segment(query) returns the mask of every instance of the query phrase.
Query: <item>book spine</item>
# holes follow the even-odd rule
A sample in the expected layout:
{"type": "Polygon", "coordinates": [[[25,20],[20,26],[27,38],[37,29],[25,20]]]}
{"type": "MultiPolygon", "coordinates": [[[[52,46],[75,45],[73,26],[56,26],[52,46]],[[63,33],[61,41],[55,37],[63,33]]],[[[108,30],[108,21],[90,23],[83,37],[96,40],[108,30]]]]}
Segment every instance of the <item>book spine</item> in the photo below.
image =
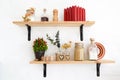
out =
{"type": "Polygon", "coordinates": [[[86,21],[86,13],[84,7],[83,10],[83,21],[86,21]]]}
{"type": "Polygon", "coordinates": [[[66,16],[67,13],[65,8],[64,11],[64,21],[67,21],[67,14],[66,16]]]}
{"type": "Polygon", "coordinates": [[[68,11],[69,13],[69,21],[72,21],[72,12],[71,14],[72,10],[71,12],[72,8],[70,6],[68,11]]]}
{"type": "Polygon", "coordinates": [[[74,21],[77,21],[77,16],[78,18],[77,11],[77,6],[75,6],[75,11],[74,12],[75,16],[74,14],[75,18],[74,21]]]}
{"type": "Polygon", "coordinates": [[[77,21],[77,7],[76,6],[72,6],[72,21],[77,21]]]}
{"type": "Polygon", "coordinates": [[[68,8],[66,10],[66,21],[70,20],[69,19],[68,8]]]}
{"type": "Polygon", "coordinates": [[[79,7],[79,21],[82,21],[82,7],[79,7]]]}
{"type": "Polygon", "coordinates": [[[79,21],[79,16],[80,18],[79,11],[79,5],[77,8],[77,21],[79,21]]]}

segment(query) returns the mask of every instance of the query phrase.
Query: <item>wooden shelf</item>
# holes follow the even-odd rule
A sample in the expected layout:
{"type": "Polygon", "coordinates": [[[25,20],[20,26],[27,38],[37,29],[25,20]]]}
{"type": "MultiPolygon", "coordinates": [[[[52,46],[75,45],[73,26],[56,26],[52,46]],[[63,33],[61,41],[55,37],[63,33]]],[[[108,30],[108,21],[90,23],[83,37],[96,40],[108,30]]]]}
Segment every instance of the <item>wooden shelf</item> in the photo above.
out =
{"type": "Polygon", "coordinates": [[[49,27],[54,26],[67,26],[65,27],[69,26],[67,27],[74,27],[72,26],[77,27],[78,27],[82,24],[85,26],[91,26],[96,22],[92,21],[60,21],[56,22],[52,21],[47,22],[35,21],[26,22],[22,21],[13,21],[14,24],[21,26],[25,26],[27,24],[31,26],[32,27],[38,27],[45,26],[49,27]]]}
{"type": "Polygon", "coordinates": [[[30,64],[89,64],[102,63],[115,63],[115,61],[111,60],[105,60],[91,61],[86,60],[84,61],[31,61],[30,64]]]}
{"type": "Polygon", "coordinates": [[[30,64],[43,64],[43,76],[46,77],[47,73],[47,64],[96,64],[96,69],[97,77],[101,76],[100,75],[100,65],[104,63],[115,63],[115,61],[111,60],[102,60],[92,61],[87,60],[83,61],[31,61],[30,64]]]}

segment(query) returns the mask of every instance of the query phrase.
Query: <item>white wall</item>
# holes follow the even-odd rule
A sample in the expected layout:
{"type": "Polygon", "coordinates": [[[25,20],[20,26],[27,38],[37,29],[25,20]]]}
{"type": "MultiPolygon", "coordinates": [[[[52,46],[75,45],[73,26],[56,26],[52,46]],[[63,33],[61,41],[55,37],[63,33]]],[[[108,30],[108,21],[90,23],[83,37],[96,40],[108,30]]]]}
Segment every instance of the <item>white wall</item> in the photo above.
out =
{"type": "MultiPolygon", "coordinates": [[[[120,33],[119,28],[120,24],[119,23],[120,15],[119,4],[119,0],[58,0],[7,0],[2,0],[0,3],[0,80],[119,80],[120,78],[120,48],[119,50],[120,44],[120,33]],[[42,13],[42,8],[47,8],[48,10],[49,16],[51,20],[52,18],[52,10],[56,7],[59,11],[59,19],[62,20],[63,18],[63,9],[72,5],[78,5],[83,7],[86,8],[87,14],[87,20],[95,21],[95,24],[91,27],[84,28],[84,41],[86,44],[89,43],[89,38],[93,36],[96,40],[96,41],[100,42],[105,46],[106,52],[106,53],[103,59],[111,59],[116,61],[116,63],[114,64],[107,64],[101,65],[101,77],[96,77],[96,69],[94,64],[64,64],[66,65],[58,64],[60,65],[54,64],[48,65],[47,72],[48,73],[46,78],[43,78],[42,71],[43,66],[39,65],[29,64],[30,61],[34,59],[34,54],[32,48],[32,44],[34,39],[38,37],[42,37],[46,38],[46,33],[48,33],[52,36],[58,31],[56,30],[60,30],[60,34],[61,40],[62,43],[71,40],[74,42],[79,40],[79,28],[61,28],[57,27],[49,28],[40,28],[38,27],[32,28],[32,39],[31,41],[27,41],[27,32],[26,27],[20,27],[16,25],[15,25],[11,22],[17,20],[22,20],[21,16],[23,16],[25,12],[25,10],[29,8],[30,7],[35,7],[36,9],[36,20],[40,20],[40,17],[42,13]]],[[[54,46],[51,46],[46,54],[49,54],[49,51],[52,52],[51,50],[54,46]]],[[[50,47],[50,43],[48,43],[49,45],[50,47]]]]}

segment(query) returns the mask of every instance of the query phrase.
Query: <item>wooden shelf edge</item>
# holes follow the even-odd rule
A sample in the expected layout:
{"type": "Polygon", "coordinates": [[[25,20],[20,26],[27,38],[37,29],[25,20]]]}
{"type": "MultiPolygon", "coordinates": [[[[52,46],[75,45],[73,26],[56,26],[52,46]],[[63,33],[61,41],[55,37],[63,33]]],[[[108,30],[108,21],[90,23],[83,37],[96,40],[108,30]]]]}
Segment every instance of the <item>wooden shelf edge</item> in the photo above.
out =
{"type": "Polygon", "coordinates": [[[94,21],[51,21],[47,22],[35,21],[26,22],[22,21],[13,21],[13,25],[14,24],[21,26],[25,26],[25,24],[31,25],[32,27],[35,26],[40,26],[38,27],[43,26],[74,26],[78,27],[82,24],[84,24],[84,26],[91,26],[96,22],[94,21]]]}
{"type": "Polygon", "coordinates": [[[102,63],[115,63],[115,61],[111,60],[102,60],[92,61],[87,60],[83,61],[30,61],[30,64],[89,64],[102,63]]]}

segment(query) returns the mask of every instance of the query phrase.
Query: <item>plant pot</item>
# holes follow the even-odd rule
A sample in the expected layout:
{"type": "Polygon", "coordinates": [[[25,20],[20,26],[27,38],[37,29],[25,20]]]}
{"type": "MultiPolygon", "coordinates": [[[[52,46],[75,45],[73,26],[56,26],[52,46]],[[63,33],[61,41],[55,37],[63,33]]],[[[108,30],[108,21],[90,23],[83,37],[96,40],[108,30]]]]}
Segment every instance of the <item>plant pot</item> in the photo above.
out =
{"type": "Polygon", "coordinates": [[[44,57],[45,51],[38,51],[40,52],[35,52],[35,57],[38,61],[42,60],[43,55],[44,57]]]}

